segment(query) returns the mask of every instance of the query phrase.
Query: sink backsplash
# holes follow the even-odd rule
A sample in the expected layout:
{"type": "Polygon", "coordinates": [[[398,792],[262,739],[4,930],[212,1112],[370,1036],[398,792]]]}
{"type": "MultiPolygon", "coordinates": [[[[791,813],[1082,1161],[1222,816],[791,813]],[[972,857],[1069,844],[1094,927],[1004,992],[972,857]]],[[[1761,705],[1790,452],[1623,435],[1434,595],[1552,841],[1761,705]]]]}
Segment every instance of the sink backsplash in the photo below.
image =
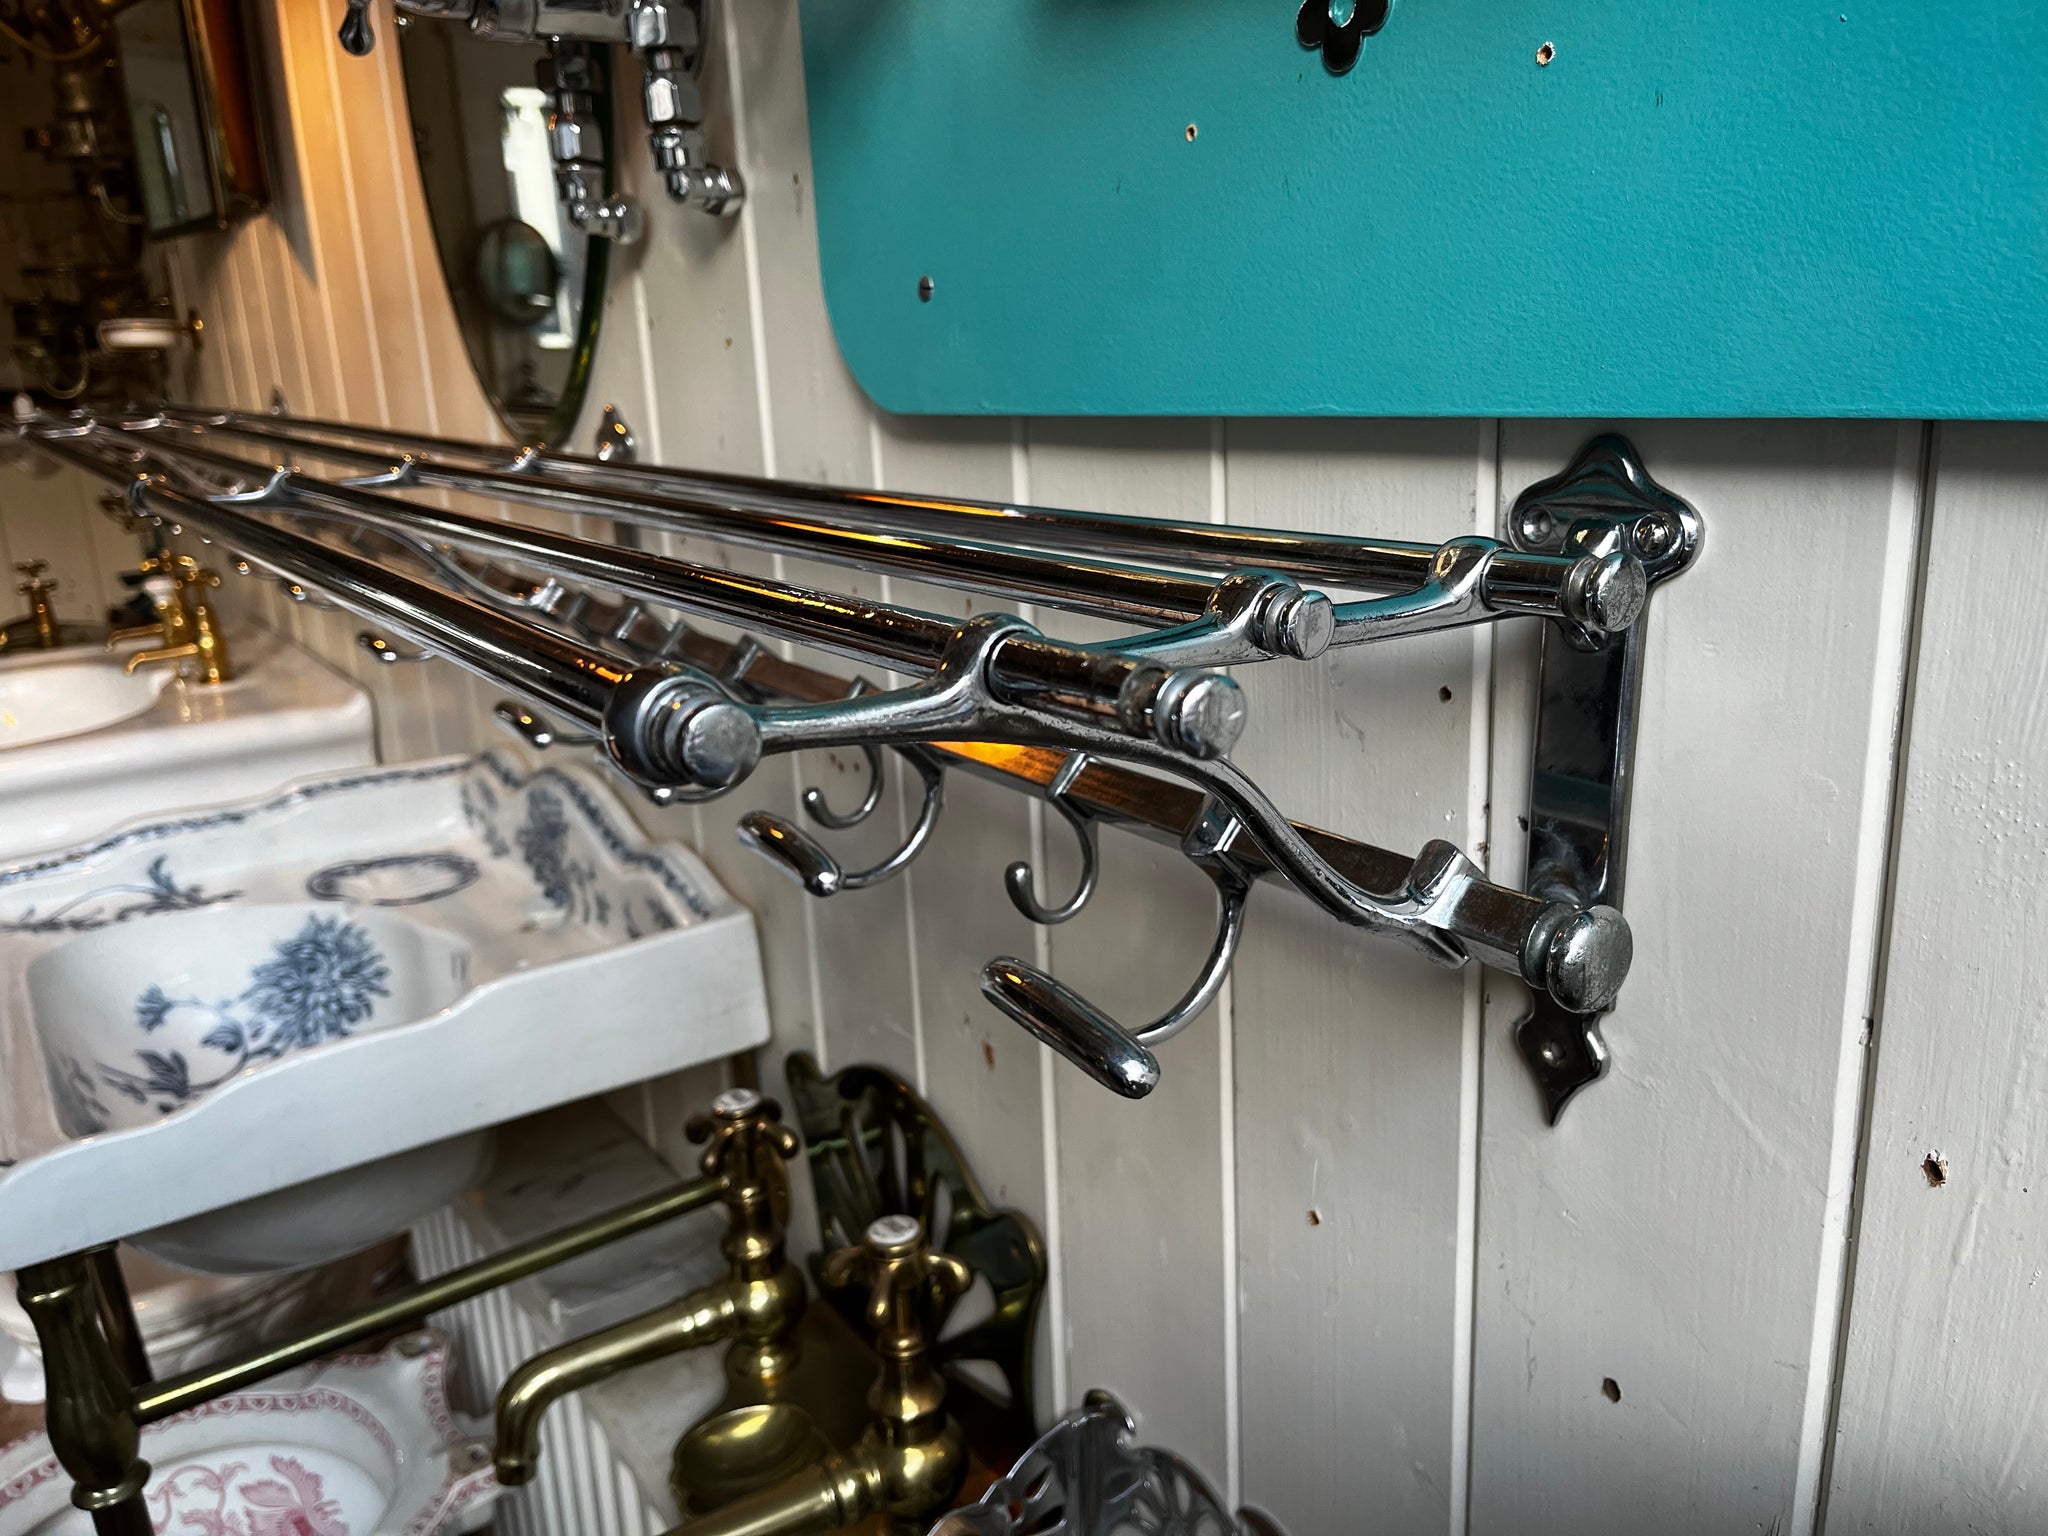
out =
{"type": "Polygon", "coordinates": [[[84,845],[0,867],[0,940],[55,939],[141,918],[242,901],[271,902],[305,899],[409,909],[430,925],[445,904],[448,925],[472,939],[497,935],[502,942],[479,948],[478,981],[526,964],[667,930],[709,917],[712,903],[686,871],[644,847],[640,833],[624,829],[579,779],[552,767],[523,774],[497,753],[380,770],[293,788],[273,799],[130,825],[84,845]]]}

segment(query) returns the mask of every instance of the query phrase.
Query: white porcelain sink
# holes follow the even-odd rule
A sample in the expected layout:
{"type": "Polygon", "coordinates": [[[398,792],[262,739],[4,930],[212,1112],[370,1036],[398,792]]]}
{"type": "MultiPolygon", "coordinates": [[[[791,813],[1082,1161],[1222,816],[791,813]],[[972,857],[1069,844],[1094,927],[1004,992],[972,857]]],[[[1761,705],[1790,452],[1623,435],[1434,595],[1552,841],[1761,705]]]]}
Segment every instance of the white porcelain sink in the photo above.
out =
{"type": "Polygon", "coordinates": [[[118,662],[87,660],[13,669],[0,675],[0,751],[37,744],[117,724],[150,709],[171,678],[165,670],[152,668],[129,676],[118,662]]]}
{"type": "Polygon", "coordinates": [[[23,854],[76,841],[139,815],[259,793],[306,774],[371,763],[375,754],[370,704],[364,693],[293,646],[252,627],[236,637],[240,676],[216,688],[184,683],[157,666],[125,678],[115,658],[24,658],[0,670],[0,867],[23,854]]]}
{"type": "Polygon", "coordinates": [[[164,1260],[215,1274],[297,1267],[361,1249],[445,1203],[476,1175],[489,1125],[756,1046],[768,1037],[765,996],[753,923],[686,849],[649,844],[598,779],[550,767],[528,776],[491,755],[317,777],[265,798],[131,825],[91,842],[0,869],[0,1271],[121,1237],[164,1260]]]}

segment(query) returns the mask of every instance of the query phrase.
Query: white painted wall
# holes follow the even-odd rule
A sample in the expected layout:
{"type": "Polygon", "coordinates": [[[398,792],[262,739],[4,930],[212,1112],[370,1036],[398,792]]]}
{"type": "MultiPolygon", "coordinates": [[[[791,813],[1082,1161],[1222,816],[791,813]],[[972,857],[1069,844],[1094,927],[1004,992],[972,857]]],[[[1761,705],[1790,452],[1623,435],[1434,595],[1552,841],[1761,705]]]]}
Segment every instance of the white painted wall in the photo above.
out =
{"type": "MultiPolygon", "coordinates": [[[[1619,426],[1708,521],[1705,559],[1654,606],[1628,899],[1639,960],[1609,1029],[1615,1073],[1549,1131],[1508,1041],[1524,994],[1499,974],[1446,975],[1267,891],[1222,1003],[1165,1054],[1166,1082],[1144,1105],[1113,1104],[983,1005],[973,979],[988,955],[1037,950],[1086,991],[1135,1016],[1176,996],[1208,937],[1207,884],[1168,854],[1112,837],[1103,891],[1082,921],[1034,933],[1001,894],[1001,866],[1051,845],[1055,885],[1069,853],[1021,798],[963,781],[935,844],[904,881],[815,905],[733,844],[734,804],[667,818],[761,914],[780,1053],[887,1062],[911,1076],[961,1131],[988,1184],[1041,1220],[1054,1258],[1042,1388],[1048,1406],[1110,1384],[1233,1495],[1270,1507],[1298,1536],[1646,1532],[2038,1531],[2048,1527],[2039,1360],[2048,1338],[2048,1025],[2041,948],[2048,739],[2042,720],[2048,430],[1886,424],[899,420],[873,410],[842,368],[819,294],[795,8],[791,0],[735,4],[710,94],[754,195],[736,227],[670,209],[625,135],[627,182],[651,210],[650,238],[618,262],[592,404],[618,403],[654,460],[1215,520],[1434,537],[1495,528],[1504,505],[1602,426],[1619,426]]],[[[210,326],[187,393],[257,407],[280,385],[296,408],[481,436],[494,430],[458,344],[414,181],[393,54],[350,61],[331,44],[332,6],[286,4],[265,15],[282,158],[278,217],[176,249],[173,278],[210,326]]],[[[1248,676],[1256,724],[1239,756],[1296,816],[1403,849],[1446,835],[1515,881],[1523,860],[1534,629],[1522,625],[1248,676]]],[[[377,669],[357,656],[347,620],[270,603],[271,615],[376,690],[387,757],[476,745],[486,693],[442,667],[377,669]]],[[[800,782],[852,787],[853,761],[767,765],[741,799],[790,811],[800,782]]],[[[696,1084],[664,1084],[632,1107],[674,1161],[696,1084]]],[[[8,552],[59,534],[0,493],[8,552]]],[[[864,589],[958,613],[964,598],[876,578],[864,589]]]]}

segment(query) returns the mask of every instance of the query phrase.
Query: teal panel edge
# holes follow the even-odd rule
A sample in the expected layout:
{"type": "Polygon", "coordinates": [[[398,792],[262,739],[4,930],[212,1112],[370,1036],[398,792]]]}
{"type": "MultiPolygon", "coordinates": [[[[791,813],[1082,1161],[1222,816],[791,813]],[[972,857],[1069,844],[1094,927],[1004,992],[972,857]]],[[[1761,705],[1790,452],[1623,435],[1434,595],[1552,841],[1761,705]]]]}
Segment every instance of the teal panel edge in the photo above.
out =
{"type": "Polygon", "coordinates": [[[2034,3],[1768,0],[1399,0],[1350,73],[1334,77],[1294,41],[1294,0],[800,0],[817,218],[828,309],[843,353],[862,387],[885,409],[906,413],[1291,415],[1862,416],[2041,418],[2048,412],[2048,7],[2034,3]]]}

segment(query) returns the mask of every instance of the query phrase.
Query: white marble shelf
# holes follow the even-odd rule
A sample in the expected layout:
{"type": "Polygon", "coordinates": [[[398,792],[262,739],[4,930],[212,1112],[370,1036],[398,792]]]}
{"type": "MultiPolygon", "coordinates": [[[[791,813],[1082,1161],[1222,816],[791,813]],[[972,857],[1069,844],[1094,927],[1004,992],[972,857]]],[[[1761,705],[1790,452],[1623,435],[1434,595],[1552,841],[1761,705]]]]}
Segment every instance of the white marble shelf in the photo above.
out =
{"type": "MultiPolygon", "coordinates": [[[[0,1270],[147,1230],[758,1045],[768,1037],[765,994],[753,921],[687,849],[648,843],[605,786],[584,771],[549,768],[527,775],[492,754],[325,776],[263,798],[128,826],[90,843],[0,869],[0,1270]],[[117,1083],[136,1063],[79,1062],[31,1008],[30,965],[65,944],[119,930],[145,942],[196,910],[292,904],[319,912],[388,914],[459,941],[469,952],[459,997],[429,1018],[375,1025],[246,1067],[207,1091],[153,1093],[148,1122],[119,1129],[136,1111],[117,1083]]],[[[134,1047],[166,1038],[138,1022],[134,1047]]]]}

